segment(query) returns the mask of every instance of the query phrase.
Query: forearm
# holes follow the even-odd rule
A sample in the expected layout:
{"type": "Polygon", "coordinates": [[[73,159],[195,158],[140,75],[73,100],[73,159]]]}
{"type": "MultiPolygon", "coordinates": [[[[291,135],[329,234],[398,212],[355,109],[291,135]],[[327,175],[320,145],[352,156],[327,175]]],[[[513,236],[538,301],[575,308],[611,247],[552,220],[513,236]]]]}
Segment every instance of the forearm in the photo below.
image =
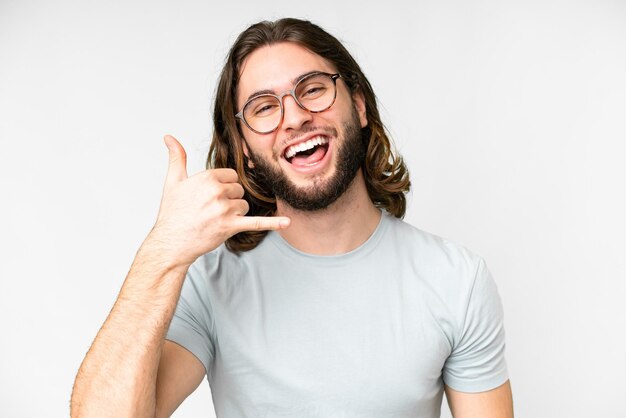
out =
{"type": "Polygon", "coordinates": [[[78,372],[71,401],[71,417],[89,416],[142,417],[154,416],[156,378],[163,342],[177,303],[187,268],[166,263],[167,255],[149,238],[139,250],[114,306],[95,339],[78,372]]]}

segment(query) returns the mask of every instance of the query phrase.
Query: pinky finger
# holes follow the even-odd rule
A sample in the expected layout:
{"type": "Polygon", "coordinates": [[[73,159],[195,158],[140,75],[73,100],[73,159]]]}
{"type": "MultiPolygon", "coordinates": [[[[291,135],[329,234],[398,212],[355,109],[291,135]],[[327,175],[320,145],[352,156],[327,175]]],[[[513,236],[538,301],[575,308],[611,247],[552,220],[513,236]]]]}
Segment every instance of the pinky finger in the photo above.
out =
{"type": "Polygon", "coordinates": [[[271,230],[275,230],[287,228],[290,224],[290,218],[286,217],[274,217],[252,216],[242,216],[237,219],[235,226],[237,232],[271,230]]]}

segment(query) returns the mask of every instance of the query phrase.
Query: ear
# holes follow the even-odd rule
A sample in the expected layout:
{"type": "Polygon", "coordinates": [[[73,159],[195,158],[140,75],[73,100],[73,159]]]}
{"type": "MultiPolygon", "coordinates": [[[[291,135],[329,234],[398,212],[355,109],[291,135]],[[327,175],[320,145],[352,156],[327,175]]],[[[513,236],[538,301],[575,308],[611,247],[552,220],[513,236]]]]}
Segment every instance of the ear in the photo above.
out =
{"type": "Polygon", "coordinates": [[[366,112],[366,108],[365,99],[363,93],[359,90],[352,94],[354,105],[359,116],[360,123],[362,128],[367,127],[368,123],[366,112]]]}
{"type": "Polygon", "coordinates": [[[252,169],[254,168],[254,164],[250,158],[250,155],[248,147],[246,141],[242,137],[241,142],[243,151],[248,161],[248,168],[252,169]]]}

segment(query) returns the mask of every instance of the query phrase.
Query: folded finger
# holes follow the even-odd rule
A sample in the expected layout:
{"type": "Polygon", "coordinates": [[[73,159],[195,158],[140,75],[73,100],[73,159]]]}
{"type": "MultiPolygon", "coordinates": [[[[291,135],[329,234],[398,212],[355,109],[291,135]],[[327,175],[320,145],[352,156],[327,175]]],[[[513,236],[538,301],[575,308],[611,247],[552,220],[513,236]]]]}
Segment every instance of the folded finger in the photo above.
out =
{"type": "Polygon", "coordinates": [[[241,199],[244,195],[244,189],[242,185],[238,183],[229,183],[223,185],[224,189],[224,193],[227,198],[232,199],[241,199]]]}

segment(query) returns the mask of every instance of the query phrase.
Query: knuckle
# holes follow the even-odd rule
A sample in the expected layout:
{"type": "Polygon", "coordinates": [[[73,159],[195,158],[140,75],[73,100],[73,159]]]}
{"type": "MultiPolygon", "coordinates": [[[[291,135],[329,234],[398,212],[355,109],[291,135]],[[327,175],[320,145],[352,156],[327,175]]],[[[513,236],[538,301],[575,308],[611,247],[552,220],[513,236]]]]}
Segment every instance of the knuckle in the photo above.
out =
{"type": "Polygon", "coordinates": [[[214,187],[212,191],[212,196],[214,200],[216,200],[221,203],[221,202],[225,197],[226,193],[224,189],[224,187],[222,187],[218,185],[219,186],[214,187]]]}
{"type": "Polygon", "coordinates": [[[215,170],[207,170],[203,172],[204,178],[209,181],[215,181],[216,179],[216,175],[214,171],[215,170]]]}
{"type": "Polygon", "coordinates": [[[204,193],[204,199],[205,197],[207,203],[209,204],[213,204],[214,202],[219,200],[219,195],[218,191],[214,188],[208,188],[204,193]]]}
{"type": "Polygon", "coordinates": [[[248,202],[244,200],[242,200],[242,205],[241,203],[242,211],[242,215],[243,215],[247,214],[250,208],[248,202]]]}
{"type": "Polygon", "coordinates": [[[206,189],[202,191],[207,197],[210,201],[218,201],[222,200],[225,196],[226,192],[225,191],[224,186],[218,183],[213,183],[207,188],[203,188],[206,189]]]}
{"type": "Polygon", "coordinates": [[[223,201],[220,200],[214,204],[216,212],[220,217],[221,218],[222,217],[229,212],[229,208],[227,204],[223,201]]]}

